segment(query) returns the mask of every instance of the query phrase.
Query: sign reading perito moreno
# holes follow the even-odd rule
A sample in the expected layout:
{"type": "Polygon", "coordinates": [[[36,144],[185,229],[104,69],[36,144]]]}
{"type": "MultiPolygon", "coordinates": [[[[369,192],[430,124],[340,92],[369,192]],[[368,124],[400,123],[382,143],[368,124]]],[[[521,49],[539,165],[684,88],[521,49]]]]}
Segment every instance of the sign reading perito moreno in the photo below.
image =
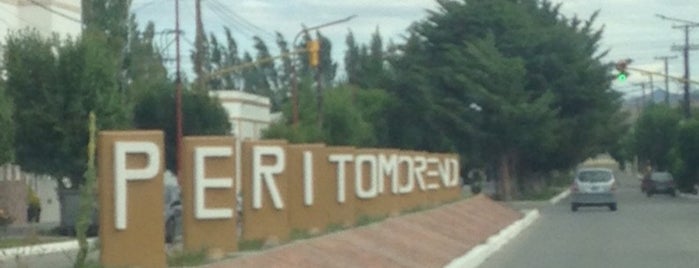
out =
{"type": "MultiPolygon", "coordinates": [[[[291,230],[322,231],[330,225],[350,226],[363,216],[393,215],[415,207],[452,201],[460,198],[459,160],[457,155],[383,149],[368,149],[348,147],[331,147],[320,144],[289,144],[285,141],[271,140],[237,142],[231,136],[219,137],[185,137],[182,159],[183,166],[178,177],[182,187],[183,217],[183,242],[186,250],[215,249],[230,252],[237,250],[237,221],[242,221],[241,240],[288,240],[291,230]],[[242,195],[242,219],[237,219],[237,194],[242,195]]],[[[161,131],[129,132],[108,132],[100,133],[99,154],[100,230],[103,264],[110,266],[164,267],[163,170],[163,136],[161,131]]]]}

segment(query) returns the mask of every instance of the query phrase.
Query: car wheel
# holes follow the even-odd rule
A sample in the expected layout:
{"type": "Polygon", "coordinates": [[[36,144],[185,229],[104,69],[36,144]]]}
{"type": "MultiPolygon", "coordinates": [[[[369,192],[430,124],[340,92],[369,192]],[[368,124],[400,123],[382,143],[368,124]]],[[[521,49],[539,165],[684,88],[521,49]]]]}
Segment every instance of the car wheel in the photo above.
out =
{"type": "Polygon", "coordinates": [[[670,191],[670,195],[673,197],[676,197],[677,193],[676,195],[676,191],[677,190],[673,189],[670,191]]]}
{"type": "Polygon", "coordinates": [[[576,204],[571,204],[571,211],[576,212],[578,209],[578,205],[576,204]]]}
{"type": "Polygon", "coordinates": [[[171,243],[174,241],[175,231],[175,221],[171,218],[166,222],[165,229],[165,242],[167,243],[171,243]]]}
{"type": "Polygon", "coordinates": [[[649,190],[646,192],[647,197],[651,198],[649,197],[651,197],[653,193],[649,190]]]}
{"type": "Polygon", "coordinates": [[[609,205],[609,209],[612,211],[616,211],[617,209],[617,204],[615,203],[613,203],[609,205]]]}

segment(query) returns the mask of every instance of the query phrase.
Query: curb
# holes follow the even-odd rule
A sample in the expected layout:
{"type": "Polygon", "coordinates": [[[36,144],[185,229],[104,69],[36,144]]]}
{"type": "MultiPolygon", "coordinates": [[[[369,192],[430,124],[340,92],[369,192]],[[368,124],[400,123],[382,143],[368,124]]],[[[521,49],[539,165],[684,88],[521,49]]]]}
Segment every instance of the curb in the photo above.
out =
{"type": "MultiPolygon", "coordinates": [[[[42,244],[12,248],[9,248],[0,250],[0,261],[13,259],[17,256],[25,257],[30,256],[41,255],[60,252],[75,250],[79,249],[78,240],[70,240],[68,241],[42,244]]],[[[91,238],[87,240],[90,247],[94,246],[97,242],[97,238],[91,238]]]]}
{"type": "Polygon", "coordinates": [[[682,197],[690,199],[699,200],[699,195],[688,194],[684,193],[678,193],[679,196],[682,197]]]}
{"type": "Polygon", "coordinates": [[[563,191],[556,196],[550,199],[549,201],[551,204],[555,204],[559,202],[561,200],[569,196],[570,194],[570,189],[567,189],[563,191]]]}
{"type": "Polygon", "coordinates": [[[481,264],[489,257],[500,249],[511,240],[515,237],[523,230],[530,226],[540,215],[538,210],[534,209],[526,212],[524,217],[510,225],[496,234],[488,238],[485,243],[479,245],[473,248],[464,255],[453,260],[444,267],[448,268],[476,268],[481,264]]]}

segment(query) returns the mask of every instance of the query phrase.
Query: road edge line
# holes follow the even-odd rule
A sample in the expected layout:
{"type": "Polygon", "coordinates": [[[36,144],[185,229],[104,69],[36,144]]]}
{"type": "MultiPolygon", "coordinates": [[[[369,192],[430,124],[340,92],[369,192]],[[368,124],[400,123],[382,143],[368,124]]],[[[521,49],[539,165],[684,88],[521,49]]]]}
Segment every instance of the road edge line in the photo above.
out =
{"type": "Polygon", "coordinates": [[[570,189],[566,189],[554,197],[549,200],[549,201],[551,204],[555,204],[562,200],[570,195],[570,189]]]}
{"type": "Polygon", "coordinates": [[[697,195],[682,193],[678,192],[678,194],[680,197],[684,197],[685,198],[699,200],[699,195],[697,195]]]}
{"type": "Polygon", "coordinates": [[[444,267],[446,268],[475,268],[482,264],[489,257],[500,249],[515,237],[522,231],[531,225],[535,220],[539,218],[540,214],[538,209],[526,211],[524,217],[511,224],[496,234],[489,237],[485,243],[478,245],[470,250],[464,255],[453,260],[444,267]]]}
{"type": "MultiPolygon", "coordinates": [[[[0,249],[0,261],[13,259],[18,256],[21,257],[25,257],[48,254],[67,251],[72,250],[77,250],[79,247],[78,240],[69,240],[69,241],[41,244],[26,246],[12,248],[0,249]]],[[[89,238],[88,241],[89,246],[92,247],[96,244],[98,238],[89,238]]]]}

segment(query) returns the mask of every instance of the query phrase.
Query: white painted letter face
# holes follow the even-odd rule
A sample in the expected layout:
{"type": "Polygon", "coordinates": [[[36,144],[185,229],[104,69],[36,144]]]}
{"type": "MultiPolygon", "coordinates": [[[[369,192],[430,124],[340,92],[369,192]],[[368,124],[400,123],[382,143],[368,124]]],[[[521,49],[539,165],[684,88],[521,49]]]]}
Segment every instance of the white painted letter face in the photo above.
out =
{"type": "Polygon", "coordinates": [[[379,178],[380,183],[379,192],[384,193],[384,185],[383,180],[384,176],[390,177],[391,181],[391,190],[392,194],[398,194],[399,183],[398,176],[399,173],[398,168],[398,157],[395,153],[390,155],[380,154],[378,163],[379,169],[379,178]]]}
{"type": "Polygon", "coordinates": [[[314,180],[313,175],[313,154],[309,151],[305,151],[303,154],[303,164],[304,162],[303,168],[304,176],[303,174],[304,190],[304,204],[307,206],[312,206],[314,197],[313,180],[314,180]]]}
{"type": "Polygon", "coordinates": [[[405,156],[400,156],[398,160],[397,169],[400,170],[401,163],[406,166],[406,173],[405,175],[406,183],[398,186],[398,192],[401,194],[407,194],[412,192],[414,188],[415,182],[414,169],[413,164],[412,157],[403,155],[405,156]]]}
{"type": "Polygon", "coordinates": [[[114,149],[114,182],[115,228],[118,230],[125,230],[127,227],[127,182],[137,180],[150,180],[159,173],[161,157],[157,144],[150,142],[123,142],[115,142],[114,149]],[[144,168],[136,169],[127,169],[126,164],[127,154],[145,154],[148,163],[144,168]]]}
{"type": "MultiPolygon", "coordinates": [[[[220,208],[214,209],[205,207],[206,194],[205,193],[207,188],[233,188],[233,178],[229,177],[221,178],[205,178],[205,164],[206,158],[223,157],[231,157],[233,154],[232,148],[228,147],[197,147],[194,152],[194,197],[195,205],[194,209],[196,219],[228,219],[233,217],[233,211],[229,208],[220,208]]],[[[231,192],[231,198],[233,198],[233,192],[231,192]]]]}
{"type": "Polygon", "coordinates": [[[361,199],[369,199],[374,198],[378,196],[378,186],[379,182],[378,179],[377,160],[376,155],[362,154],[356,156],[355,161],[355,188],[356,196],[361,199]],[[369,164],[370,174],[369,186],[368,189],[364,189],[363,184],[363,164],[365,163],[369,164]]]}
{"type": "Polygon", "coordinates": [[[274,175],[283,172],[285,168],[285,157],[284,150],[278,146],[255,146],[253,149],[253,170],[252,187],[253,194],[252,207],[256,209],[262,208],[262,185],[263,181],[272,199],[274,207],[280,210],[284,208],[284,204],[281,198],[278,188],[274,179],[274,175]],[[264,166],[262,162],[264,156],[271,156],[275,158],[276,162],[274,165],[264,166]]]}
{"type": "Polygon", "coordinates": [[[353,156],[349,154],[336,154],[328,156],[328,161],[337,163],[337,169],[336,167],[337,175],[337,192],[338,190],[337,199],[337,203],[344,203],[346,200],[345,191],[345,179],[346,181],[345,174],[345,164],[353,160],[353,156]]]}

